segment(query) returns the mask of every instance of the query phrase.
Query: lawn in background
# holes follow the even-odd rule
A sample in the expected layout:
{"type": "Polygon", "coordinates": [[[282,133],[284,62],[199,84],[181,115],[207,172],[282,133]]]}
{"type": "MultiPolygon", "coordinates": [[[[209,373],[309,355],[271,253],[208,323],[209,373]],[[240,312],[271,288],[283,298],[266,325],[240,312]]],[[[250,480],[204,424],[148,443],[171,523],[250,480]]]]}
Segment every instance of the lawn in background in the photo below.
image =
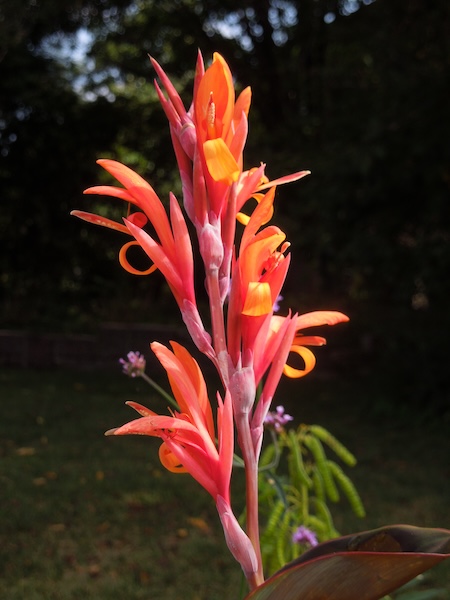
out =
{"type": "MultiPolygon", "coordinates": [[[[108,599],[219,600],[237,598],[241,581],[239,568],[227,552],[211,498],[189,476],[168,474],[160,465],[157,454],[158,441],[142,437],[104,438],[103,431],[134,418],[134,411],[124,406],[124,400],[136,400],[162,411],[166,406],[140,379],[129,379],[118,373],[7,370],[0,374],[0,597],[9,600],[104,600],[108,599]]],[[[333,508],[336,524],[342,534],[398,522],[450,528],[450,503],[448,422],[380,416],[371,410],[383,390],[349,376],[312,375],[303,381],[283,383],[276,400],[285,403],[297,423],[319,423],[330,429],[358,456],[359,464],[349,472],[362,495],[369,516],[361,521],[353,517],[345,501],[333,508]]],[[[427,575],[427,586],[444,586],[450,595],[450,567],[442,564],[427,575]]]]}

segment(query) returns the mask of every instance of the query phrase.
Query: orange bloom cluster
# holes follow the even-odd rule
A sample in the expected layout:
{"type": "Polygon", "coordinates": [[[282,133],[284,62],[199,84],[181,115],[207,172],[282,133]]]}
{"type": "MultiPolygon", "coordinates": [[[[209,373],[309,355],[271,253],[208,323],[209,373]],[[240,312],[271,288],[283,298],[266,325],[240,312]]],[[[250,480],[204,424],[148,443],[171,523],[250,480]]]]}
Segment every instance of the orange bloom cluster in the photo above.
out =
{"type": "Polygon", "coordinates": [[[187,350],[173,341],[171,350],[155,342],[151,347],[167,373],[172,391],[179,408],[170,415],[159,415],[137,403],[128,403],[140,414],[139,418],[110,432],[114,434],[142,434],[161,438],[160,458],[163,465],[172,472],[189,472],[215,499],[230,548],[250,579],[260,563],[255,546],[241,529],[231,510],[229,489],[232,465],[235,422],[245,463],[255,470],[262,442],[263,424],[282,373],[290,377],[303,377],[315,367],[315,356],[307,347],[325,344],[324,338],[301,333],[305,329],[326,324],[331,325],[347,320],[347,316],[335,311],[315,312],[300,316],[291,313],[283,317],[273,313],[289,268],[291,258],[285,233],[269,223],[272,217],[276,186],[303,178],[309,171],[301,171],[270,182],[265,175],[265,164],[243,171],[243,152],[247,136],[251,91],[246,87],[236,99],[231,71],[222,56],[214,54],[212,64],[206,69],[199,53],[196,68],[192,103],[187,111],[176,90],[159,64],[151,59],[162,87],[155,81],[156,90],[169,122],[171,136],[182,183],[183,205],[171,194],[168,212],[152,187],[131,169],[113,160],[98,161],[122,186],[93,186],[84,193],[111,196],[127,202],[134,210],[120,223],[85,211],[72,211],[74,215],[89,222],[117,230],[132,237],[122,248],[119,255],[120,264],[132,274],[146,275],[160,270],[170,288],[194,343],[216,366],[224,387],[223,395],[216,394],[217,427],[203,376],[197,363],[187,350]],[[206,330],[197,306],[192,244],[184,214],[194,225],[202,259],[210,308],[211,334],[206,330]],[[139,271],[127,260],[129,247],[141,246],[153,264],[146,271],[139,271]],[[290,352],[299,355],[305,364],[302,370],[287,364],[290,352]],[[237,223],[244,225],[240,240],[236,241],[237,223]],[[255,389],[262,382],[262,395],[257,403],[255,389]],[[251,198],[255,207],[249,214],[246,204],[251,198]],[[148,233],[148,222],[154,233],[148,233]]]}

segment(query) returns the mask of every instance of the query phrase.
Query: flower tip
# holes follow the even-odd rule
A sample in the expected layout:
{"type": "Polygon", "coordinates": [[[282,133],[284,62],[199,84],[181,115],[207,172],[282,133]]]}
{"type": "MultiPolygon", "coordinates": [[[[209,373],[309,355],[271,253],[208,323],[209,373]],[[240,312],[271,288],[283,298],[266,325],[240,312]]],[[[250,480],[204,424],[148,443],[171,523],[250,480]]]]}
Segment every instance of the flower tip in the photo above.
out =
{"type": "Polygon", "coordinates": [[[115,435],[115,431],[116,432],[118,428],[113,428],[108,430],[103,434],[106,436],[110,436],[115,435]]]}

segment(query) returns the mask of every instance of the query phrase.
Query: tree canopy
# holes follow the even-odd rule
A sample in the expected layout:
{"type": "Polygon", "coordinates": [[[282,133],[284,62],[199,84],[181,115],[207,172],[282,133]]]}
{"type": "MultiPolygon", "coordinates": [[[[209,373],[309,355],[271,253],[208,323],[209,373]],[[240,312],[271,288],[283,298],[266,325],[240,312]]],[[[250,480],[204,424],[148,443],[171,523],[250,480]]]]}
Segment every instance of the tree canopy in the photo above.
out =
{"type": "Polygon", "coordinates": [[[150,294],[164,301],[167,293],[156,275],[153,287],[120,272],[115,260],[121,240],[71,221],[70,208],[90,208],[81,191],[102,178],[94,159],[107,156],[122,160],[149,180],[162,197],[179,189],[167,126],[152,85],[153,75],[147,54],[152,54],[172,77],[188,103],[197,49],[208,59],[214,50],[223,53],[242,86],[251,85],[253,92],[247,167],[265,161],[272,178],[300,169],[311,169],[312,177],[279,191],[278,215],[292,243],[295,269],[287,288],[303,307],[312,308],[312,299],[329,304],[330,296],[341,308],[357,303],[392,305],[418,311],[444,309],[450,289],[449,136],[450,121],[447,117],[450,13],[447,1],[395,3],[388,0],[208,0],[72,0],[62,4],[54,0],[2,0],[0,6],[0,176],[2,194],[1,229],[2,314],[4,326],[84,327],[100,319],[145,319],[150,294]]]}

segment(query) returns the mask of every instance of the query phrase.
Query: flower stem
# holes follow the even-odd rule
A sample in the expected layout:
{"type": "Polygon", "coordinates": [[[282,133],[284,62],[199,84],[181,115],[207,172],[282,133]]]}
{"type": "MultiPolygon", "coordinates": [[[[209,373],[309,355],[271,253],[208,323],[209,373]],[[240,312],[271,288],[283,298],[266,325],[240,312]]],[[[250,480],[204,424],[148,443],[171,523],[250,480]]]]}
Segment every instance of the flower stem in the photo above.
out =
{"type": "Polygon", "coordinates": [[[207,273],[206,282],[209,299],[214,350],[216,354],[221,378],[226,387],[229,380],[229,374],[228,355],[226,343],[225,326],[224,322],[223,305],[221,301],[218,272],[218,269],[212,269],[207,273]]]}
{"type": "Polygon", "coordinates": [[[177,410],[180,410],[178,405],[174,398],[169,394],[160,386],[152,379],[144,373],[139,376],[145,381],[152,387],[177,410]]]}
{"type": "Polygon", "coordinates": [[[258,477],[258,466],[252,441],[248,414],[244,412],[240,412],[236,417],[236,423],[238,434],[238,440],[242,453],[245,466],[246,488],[246,505],[247,527],[247,534],[252,543],[258,562],[258,568],[249,584],[252,589],[262,584],[264,580],[259,534],[258,477]]]}

